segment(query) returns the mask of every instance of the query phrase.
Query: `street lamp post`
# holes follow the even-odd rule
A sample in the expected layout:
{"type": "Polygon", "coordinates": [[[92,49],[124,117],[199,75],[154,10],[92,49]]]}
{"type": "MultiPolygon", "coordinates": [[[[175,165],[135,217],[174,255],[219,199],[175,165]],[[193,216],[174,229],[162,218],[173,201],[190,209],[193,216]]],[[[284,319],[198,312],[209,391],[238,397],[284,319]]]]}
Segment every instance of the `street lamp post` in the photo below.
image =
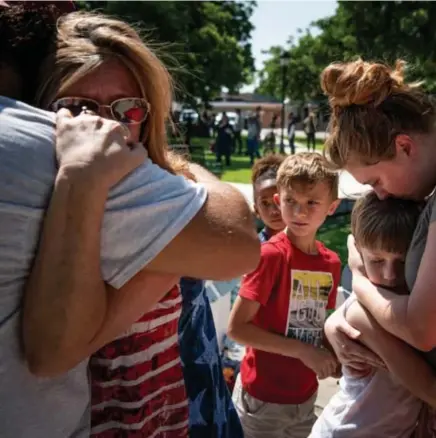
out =
{"type": "Polygon", "coordinates": [[[209,103],[209,95],[210,87],[207,85],[205,85],[204,88],[204,102],[203,102],[207,110],[207,107],[209,103]]]}
{"type": "Polygon", "coordinates": [[[282,77],[282,92],[281,99],[282,97],[281,118],[281,132],[280,151],[281,155],[285,153],[284,137],[285,125],[285,106],[286,90],[287,82],[286,77],[288,64],[290,59],[289,53],[285,51],[280,55],[280,62],[282,77]]]}

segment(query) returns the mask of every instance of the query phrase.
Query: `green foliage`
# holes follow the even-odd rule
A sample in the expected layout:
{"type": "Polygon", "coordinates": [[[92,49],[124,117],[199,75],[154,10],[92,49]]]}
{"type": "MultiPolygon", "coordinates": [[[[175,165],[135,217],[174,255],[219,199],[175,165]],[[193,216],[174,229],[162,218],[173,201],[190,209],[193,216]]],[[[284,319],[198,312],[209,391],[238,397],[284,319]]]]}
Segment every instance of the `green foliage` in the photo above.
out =
{"type": "Polygon", "coordinates": [[[365,59],[385,61],[391,63],[400,58],[408,61],[407,75],[409,80],[425,80],[424,85],[429,92],[436,93],[436,82],[434,75],[436,64],[436,34],[433,29],[436,18],[436,2],[424,1],[392,1],[388,2],[366,1],[340,1],[335,14],[331,17],[314,22],[309,29],[303,32],[297,43],[292,42],[286,47],[273,47],[269,50],[270,56],[260,74],[260,83],[257,91],[271,94],[280,97],[281,91],[280,55],[285,50],[289,52],[290,60],[287,69],[287,96],[295,101],[323,100],[319,83],[319,74],[330,62],[351,60],[359,56],[365,59]]]}
{"type": "Polygon", "coordinates": [[[255,1],[240,2],[227,0],[218,2],[180,1],[146,1],[142,2],[114,1],[78,1],[79,8],[87,10],[97,10],[122,19],[145,31],[147,42],[157,43],[159,55],[163,59],[175,78],[180,93],[179,98],[186,100],[197,98],[207,101],[219,93],[222,87],[226,87],[232,92],[237,90],[251,79],[254,69],[254,62],[251,51],[251,33],[253,29],[250,19],[256,5],[255,1]]]}

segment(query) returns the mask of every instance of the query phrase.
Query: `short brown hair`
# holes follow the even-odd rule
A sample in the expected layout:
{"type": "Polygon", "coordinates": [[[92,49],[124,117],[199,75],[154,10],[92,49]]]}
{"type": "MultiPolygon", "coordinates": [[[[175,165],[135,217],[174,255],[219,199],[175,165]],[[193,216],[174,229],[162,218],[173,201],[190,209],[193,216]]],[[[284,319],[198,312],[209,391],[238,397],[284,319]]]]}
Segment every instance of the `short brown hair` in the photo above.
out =
{"type": "Polygon", "coordinates": [[[251,180],[253,185],[264,180],[269,179],[276,179],[278,170],[281,165],[285,159],[285,155],[275,154],[269,154],[255,161],[252,170],[251,180]]]}
{"type": "Polygon", "coordinates": [[[418,83],[405,83],[404,78],[405,63],[398,60],[394,68],[381,63],[366,62],[360,59],[347,63],[334,63],[325,68],[321,75],[321,87],[328,97],[331,111],[330,134],[325,143],[325,154],[335,167],[343,168],[352,158],[366,165],[374,164],[382,160],[392,159],[395,155],[395,139],[398,134],[429,133],[433,131],[435,119],[435,109],[434,100],[423,91],[418,83]]]}
{"type": "Polygon", "coordinates": [[[300,153],[288,156],[281,165],[278,171],[277,180],[277,186],[279,190],[282,188],[289,188],[296,184],[301,185],[311,185],[326,181],[330,188],[332,196],[335,200],[338,196],[338,176],[337,172],[331,169],[323,156],[317,153],[309,153],[300,153]]]}
{"type": "Polygon", "coordinates": [[[372,250],[381,250],[394,253],[406,253],[409,246],[419,217],[422,210],[422,203],[402,199],[388,198],[384,200],[380,200],[372,191],[357,200],[354,206],[351,217],[351,230],[357,244],[362,247],[372,250]]]}

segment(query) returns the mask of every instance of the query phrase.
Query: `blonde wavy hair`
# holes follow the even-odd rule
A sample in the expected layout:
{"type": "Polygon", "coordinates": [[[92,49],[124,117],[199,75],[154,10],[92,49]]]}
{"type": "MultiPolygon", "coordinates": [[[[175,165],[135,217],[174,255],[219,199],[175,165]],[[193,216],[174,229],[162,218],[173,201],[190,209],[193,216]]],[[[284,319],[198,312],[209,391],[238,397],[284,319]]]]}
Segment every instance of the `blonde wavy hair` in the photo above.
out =
{"type": "Polygon", "coordinates": [[[405,62],[399,60],[393,68],[381,63],[367,62],[360,59],[347,63],[334,63],[325,68],[321,75],[321,87],[328,97],[331,111],[330,134],[325,144],[325,155],[336,168],[343,168],[351,159],[367,165],[374,164],[382,160],[392,159],[396,154],[395,141],[396,135],[417,133],[428,134],[434,130],[435,114],[434,102],[422,89],[419,83],[406,83],[404,79],[405,62]]]}
{"type": "Polygon", "coordinates": [[[83,12],[73,12],[59,19],[56,51],[47,60],[42,71],[41,85],[37,94],[37,104],[43,108],[49,108],[56,97],[107,61],[117,59],[128,70],[136,81],[141,91],[141,98],[145,98],[150,103],[150,112],[144,126],[144,135],[141,140],[148,151],[149,156],[154,163],[172,173],[186,173],[187,162],[180,157],[168,151],[166,124],[169,118],[173,94],[173,86],[171,77],[167,69],[152,50],[144,44],[137,32],[125,22],[98,14],[83,12]]]}

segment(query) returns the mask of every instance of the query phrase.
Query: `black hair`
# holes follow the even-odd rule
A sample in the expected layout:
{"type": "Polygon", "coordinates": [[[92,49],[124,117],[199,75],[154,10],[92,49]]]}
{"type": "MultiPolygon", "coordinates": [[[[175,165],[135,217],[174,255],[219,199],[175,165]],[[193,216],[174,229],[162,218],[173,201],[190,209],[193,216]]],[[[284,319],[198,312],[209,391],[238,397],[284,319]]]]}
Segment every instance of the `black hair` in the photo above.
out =
{"type": "Polygon", "coordinates": [[[255,185],[260,183],[269,179],[276,179],[278,170],[281,164],[285,158],[283,155],[275,154],[270,154],[256,161],[252,169],[252,184],[255,185]]]}
{"type": "Polygon", "coordinates": [[[32,103],[38,83],[40,67],[45,58],[55,48],[56,34],[56,23],[59,16],[68,10],[73,10],[72,2],[48,2],[18,1],[9,3],[9,7],[0,7],[0,65],[12,67],[20,77],[23,87],[21,99],[32,103]]]}

